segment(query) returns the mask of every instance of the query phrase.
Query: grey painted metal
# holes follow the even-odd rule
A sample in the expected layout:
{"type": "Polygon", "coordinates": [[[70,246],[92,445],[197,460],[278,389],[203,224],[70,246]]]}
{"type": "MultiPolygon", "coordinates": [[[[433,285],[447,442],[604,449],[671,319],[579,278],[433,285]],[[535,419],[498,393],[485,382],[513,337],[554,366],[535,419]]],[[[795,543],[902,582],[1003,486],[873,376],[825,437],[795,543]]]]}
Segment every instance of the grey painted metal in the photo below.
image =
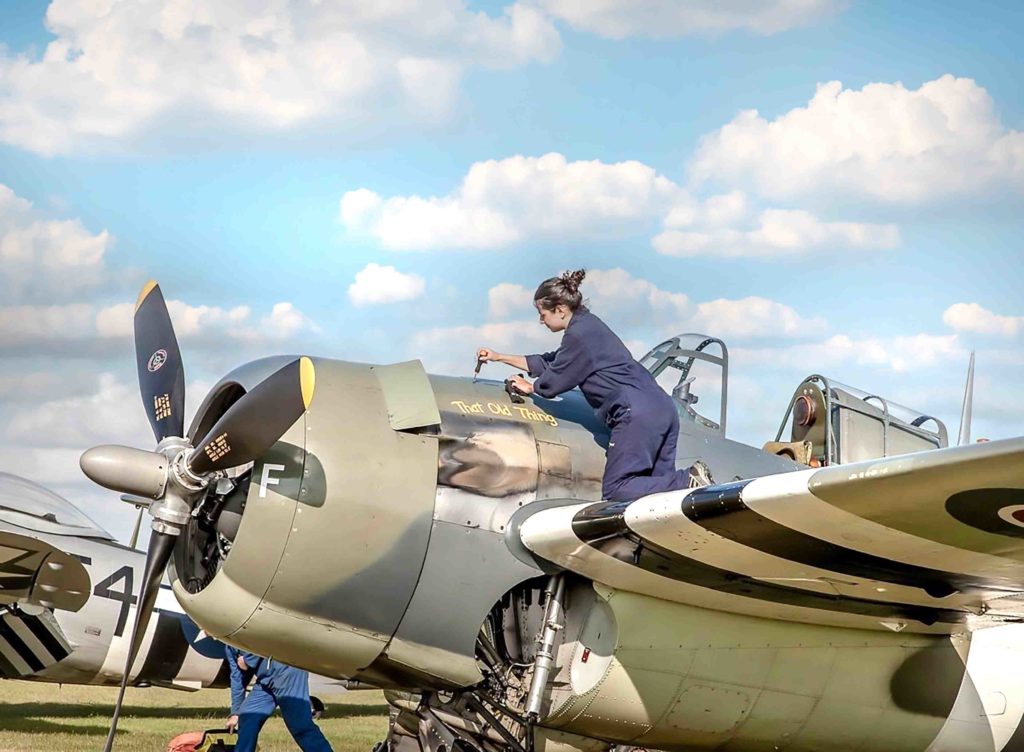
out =
{"type": "Polygon", "coordinates": [[[488,531],[437,520],[432,526],[430,544],[415,593],[386,652],[391,661],[408,663],[411,649],[420,649],[420,668],[441,678],[447,673],[453,676],[479,676],[475,655],[476,638],[486,614],[503,594],[521,582],[543,574],[541,569],[523,563],[509,553],[504,536],[488,531]]]}
{"type": "Polygon", "coordinates": [[[437,425],[442,423],[430,382],[420,360],[414,360],[385,366],[376,366],[372,368],[380,383],[391,427],[398,431],[437,425]]]}
{"type": "Polygon", "coordinates": [[[81,455],[80,464],[82,471],[94,482],[109,489],[155,499],[163,494],[167,484],[168,458],[160,453],[119,445],[104,445],[91,448],[81,455]]]}

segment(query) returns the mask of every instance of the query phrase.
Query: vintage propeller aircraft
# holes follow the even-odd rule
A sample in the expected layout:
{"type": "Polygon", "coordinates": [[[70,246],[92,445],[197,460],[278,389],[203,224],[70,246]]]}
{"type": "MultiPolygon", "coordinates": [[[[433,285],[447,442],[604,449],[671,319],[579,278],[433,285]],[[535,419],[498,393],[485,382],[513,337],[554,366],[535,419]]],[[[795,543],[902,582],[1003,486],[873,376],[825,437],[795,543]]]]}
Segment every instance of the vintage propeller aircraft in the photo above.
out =
{"type": "MultiPolygon", "coordinates": [[[[707,462],[717,483],[622,503],[602,502],[599,491],[607,432],[577,391],[552,400],[515,395],[499,381],[428,376],[418,361],[380,366],[304,357],[270,358],[242,365],[213,387],[185,432],[182,361],[160,289],[149,282],[135,306],[136,355],[144,403],[158,443],[155,451],[112,446],[92,448],[80,460],[85,474],[106,487],[152,499],[153,530],[140,602],[151,604],[164,568],[183,607],[208,633],[247,649],[321,673],[385,687],[392,710],[387,750],[596,752],[619,744],[675,750],[906,751],[1024,750],[1024,438],[948,448],[942,423],[815,375],[799,385],[776,440],[759,449],[725,439],[728,353],[714,337],[679,337],[658,346],[641,362],[672,389],[682,420],[678,462],[707,462]],[[720,398],[720,414],[697,411],[697,391],[720,398]],[[716,385],[693,380],[697,364],[721,370],[716,385]]],[[[132,642],[145,632],[149,608],[140,608],[132,642]]]]}
{"type": "MultiPolygon", "coordinates": [[[[118,684],[122,678],[129,639],[129,615],[138,596],[134,584],[143,572],[145,553],[121,544],[66,499],[24,478],[0,471],[0,678],[72,684],[118,684]]],[[[156,603],[157,614],[143,638],[129,678],[133,685],[160,686],[188,690],[229,685],[223,644],[202,634],[197,626],[184,614],[169,586],[161,584],[156,603]]]]}

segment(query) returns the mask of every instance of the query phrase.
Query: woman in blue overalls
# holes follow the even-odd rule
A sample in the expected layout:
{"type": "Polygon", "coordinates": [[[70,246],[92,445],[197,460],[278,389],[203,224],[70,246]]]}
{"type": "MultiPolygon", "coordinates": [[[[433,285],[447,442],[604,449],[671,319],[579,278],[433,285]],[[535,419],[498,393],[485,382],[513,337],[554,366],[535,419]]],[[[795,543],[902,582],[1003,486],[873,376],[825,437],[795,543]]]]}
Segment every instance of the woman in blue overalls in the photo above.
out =
{"type": "Polygon", "coordinates": [[[553,332],[564,331],[561,346],[554,352],[526,356],[501,354],[485,347],[477,352],[478,360],[500,362],[528,371],[534,383],[516,375],[512,381],[521,392],[551,398],[577,387],[611,430],[602,487],[603,498],[615,501],[632,500],[649,494],[702,485],[710,480],[703,469],[677,470],[675,462],[680,419],[672,399],[657,383],[652,375],[635,360],[622,342],[607,325],[583,305],[579,287],[586,274],[580,270],[546,280],[536,290],[534,302],[542,323],[553,332]]]}

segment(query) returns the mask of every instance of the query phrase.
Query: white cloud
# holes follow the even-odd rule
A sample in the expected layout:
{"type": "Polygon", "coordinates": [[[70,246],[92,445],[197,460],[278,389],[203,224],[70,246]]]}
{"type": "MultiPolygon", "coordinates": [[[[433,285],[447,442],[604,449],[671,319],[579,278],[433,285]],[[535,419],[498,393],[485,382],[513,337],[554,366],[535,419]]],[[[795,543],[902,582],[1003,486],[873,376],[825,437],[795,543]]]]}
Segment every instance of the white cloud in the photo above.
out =
{"type": "Polygon", "coordinates": [[[678,329],[685,326],[684,322],[692,313],[691,303],[685,294],[663,290],[649,281],[634,276],[620,268],[606,270],[589,270],[581,290],[597,313],[620,326],[640,326],[657,329],[678,329]]]}
{"type": "MultiPolygon", "coordinates": [[[[0,306],[0,351],[29,349],[37,354],[51,352],[79,355],[99,352],[106,346],[127,341],[133,338],[134,303],[126,303],[105,307],[84,303],[53,306],[0,306]]],[[[167,305],[178,341],[199,346],[220,347],[227,342],[257,344],[282,341],[302,331],[317,331],[316,325],[290,302],[276,303],[269,313],[256,320],[248,306],[238,306],[230,309],[213,306],[192,306],[177,300],[168,300],[167,305]]]]}
{"type": "Polygon", "coordinates": [[[28,201],[18,196],[7,186],[0,184],[0,292],[8,303],[44,296],[48,299],[77,292],[97,286],[104,278],[104,255],[112,242],[107,230],[92,235],[78,220],[58,220],[41,218],[28,201]]]}
{"type": "MultiPolygon", "coordinates": [[[[289,302],[276,303],[268,314],[254,322],[252,311],[248,306],[237,306],[230,308],[203,305],[195,306],[173,299],[165,302],[178,339],[183,342],[211,343],[226,338],[237,341],[252,342],[279,341],[304,330],[316,330],[315,324],[289,302]]],[[[105,338],[133,338],[134,303],[123,303],[97,310],[95,317],[97,336],[105,338]]]]}
{"type": "Polygon", "coordinates": [[[273,305],[271,312],[260,320],[259,331],[272,340],[284,340],[306,330],[318,331],[319,328],[290,302],[281,302],[273,305]]]}
{"type": "Polygon", "coordinates": [[[955,331],[991,335],[999,335],[1011,338],[1024,329],[1024,316],[1010,316],[997,314],[986,309],[977,303],[957,303],[947,308],[943,315],[943,321],[955,331]]]}
{"type": "Polygon", "coordinates": [[[910,91],[900,83],[872,83],[859,90],[845,90],[835,81],[820,85],[809,103],[769,121],[749,109],[703,140],[691,167],[693,181],[754,186],[760,195],[775,198],[807,197],[828,191],[895,202],[916,203],[941,197],[965,195],[1003,184],[1019,189],[1024,185],[1024,133],[1003,126],[987,91],[969,79],[946,75],[910,91]]]}
{"type": "Polygon", "coordinates": [[[55,399],[14,410],[7,421],[5,433],[8,440],[28,446],[51,448],[58,447],[84,449],[100,443],[119,443],[144,447],[151,446],[153,439],[142,406],[137,384],[120,382],[111,373],[101,375],[98,389],[93,393],[55,399]]]}
{"type": "Polygon", "coordinates": [[[512,4],[495,17],[466,9],[461,0],[425,0],[418,2],[239,0],[199,3],[182,0],[155,0],[145,3],[79,0],[54,0],[47,10],[46,25],[54,36],[39,61],[0,52],[0,140],[44,154],[66,153],[85,148],[123,146],[172,122],[176,132],[203,132],[214,122],[222,132],[273,132],[329,124],[334,128],[372,120],[375,112],[393,112],[397,108],[433,119],[451,107],[462,71],[471,66],[506,68],[552,59],[560,51],[560,39],[549,17],[531,5],[512,4]]]}
{"type": "Polygon", "coordinates": [[[810,337],[819,335],[827,329],[827,323],[820,317],[805,318],[801,316],[790,306],[761,297],[753,296],[737,300],[719,299],[698,304],[696,313],[688,320],[689,328],[710,333],[719,337],[810,337]]]}
{"type": "MultiPolygon", "coordinates": [[[[615,330],[625,332],[624,341],[631,332],[678,334],[684,331],[700,331],[722,337],[748,337],[763,336],[787,338],[805,338],[821,335],[828,327],[821,317],[805,318],[790,306],[761,297],[750,297],[736,300],[720,299],[699,303],[692,302],[686,294],[666,290],[649,281],[632,275],[622,268],[589,270],[581,288],[584,297],[593,310],[615,330]]],[[[532,294],[523,286],[503,282],[488,291],[492,318],[520,315],[532,304],[532,294]]],[[[651,344],[634,338],[629,345],[631,351],[646,352],[651,344]]]]}
{"type": "Polygon", "coordinates": [[[41,306],[24,305],[20,306],[0,306],[0,351],[9,347],[37,344],[41,346],[48,341],[68,341],[91,336],[95,332],[94,323],[94,307],[87,304],[71,304],[67,305],[41,306]]]}
{"type": "Polygon", "coordinates": [[[533,303],[533,292],[521,285],[510,283],[502,283],[488,290],[488,310],[490,318],[507,318],[511,316],[521,316],[533,303]]]}
{"type": "Polygon", "coordinates": [[[499,248],[541,237],[594,238],[622,232],[633,224],[659,216],[680,199],[680,188],[648,166],[634,160],[612,164],[595,161],[568,161],[562,154],[550,153],[538,158],[520,156],[474,163],[456,191],[440,197],[400,196],[385,199],[364,187],[344,194],[340,204],[340,218],[350,231],[364,232],[376,238],[382,246],[395,250],[499,248]]]}
{"type": "Polygon", "coordinates": [[[383,266],[370,262],[366,267],[357,273],[354,282],[348,287],[348,295],[353,304],[359,306],[400,302],[416,299],[425,292],[425,280],[416,274],[407,274],[400,272],[393,266],[383,266]]]}
{"type": "Polygon", "coordinates": [[[693,34],[723,32],[738,29],[766,35],[809,24],[841,10],[846,4],[837,0],[761,0],[757,2],[740,0],[541,0],[541,5],[550,13],[579,29],[615,39],[636,36],[663,38],[693,34]]]}
{"type": "Polygon", "coordinates": [[[966,362],[967,354],[956,335],[937,335],[923,334],[885,338],[868,337],[858,338],[843,334],[838,334],[819,342],[793,345],[780,348],[737,348],[731,352],[739,364],[786,365],[806,362],[808,369],[825,370],[847,364],[877,367],[899,372],[916,370],[956,361],[966,362]]]}
{"type": "MultiPolygon", "coordinates": [[[[558,348],[560,336],[550,332],[535,319],[531,321],[516,321],[484,324],[480,326],[459,326],[434,328],[415,333],[410,343],[411,356],[422,359],[429,373],[470,375],[475,364],[475,353],[479,347],[488,347],[503,353],[522,354],[551,351],[558,348]]],[[[502,379],[513,372],[508,367],[500,364],[486,364],[480,376],[486,378],[502,379]]]]}
{"type": "MultiPolygon", "coordinates": [[[[690,257],[703,255],[725,257],[775,257],[800,255],[815,251],[892,249],[900,245],[900,234],[897,225],[823,221],[810,212],[801,210],[766,209],[760,213],[751,229],[740,229],[712,224],[707,227],[689,230],[667,229],[652,240],[654,248],[664,255],[690,257]]],[[[740,214],[730,214],[724,221],[739,221],[740,214]]]]}
{"type": "Polygon", "coordinates": [[[345,193],[340,202],[340,219],[351,232],[370,234],[384,247],[394,250],[495,249],[545,238],[584,240],[625,234],[661,216],[666,229],[651,240],[654,248],[665,255],[686,256],[709,255],[726,257],[747,256],[776,257],[812,252],[894,248],[900,244],[900,233],[895,225],[822,220],[808,211],[771,208],[756,213],[753,201],[741,190],[698,200],[647,165],[633,161],[611,164],[594,161],[569,162],[561,154],[551,153],[538,158],[519,156],[473,164],[458,190],[441,197],[402,196],[385,198],[364,187],[345,193]]]}

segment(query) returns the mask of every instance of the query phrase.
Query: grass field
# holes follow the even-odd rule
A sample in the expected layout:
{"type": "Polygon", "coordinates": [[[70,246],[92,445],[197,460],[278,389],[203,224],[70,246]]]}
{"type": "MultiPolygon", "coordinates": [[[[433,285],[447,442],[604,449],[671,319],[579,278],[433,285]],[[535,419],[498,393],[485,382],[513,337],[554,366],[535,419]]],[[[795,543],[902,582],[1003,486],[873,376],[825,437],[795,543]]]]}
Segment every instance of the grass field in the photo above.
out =
{"type": "MultiPolygon", "coordinates": [[[[94,752],[103,748],[117,689],[11,681],[0,681],[0,752],[24,751],[94,752]]],[[[127,693],[115,749],[119,752],[162,752],[171,738],[186,731],[222,727],[230,704],[229,690],[204,690],[192,693],[161,689],[130,689],[127,693]]],[[[319,724],[336,752],[369,752],[373,744],[384,736],[387,724],[387,710],[381,693],[376,691],[355,691],[323,699],[328,709],[319,724]]],[[[266,725],[260,739],[260,752],[297,750],[279,716],[275,715],[266,725]]]]}

